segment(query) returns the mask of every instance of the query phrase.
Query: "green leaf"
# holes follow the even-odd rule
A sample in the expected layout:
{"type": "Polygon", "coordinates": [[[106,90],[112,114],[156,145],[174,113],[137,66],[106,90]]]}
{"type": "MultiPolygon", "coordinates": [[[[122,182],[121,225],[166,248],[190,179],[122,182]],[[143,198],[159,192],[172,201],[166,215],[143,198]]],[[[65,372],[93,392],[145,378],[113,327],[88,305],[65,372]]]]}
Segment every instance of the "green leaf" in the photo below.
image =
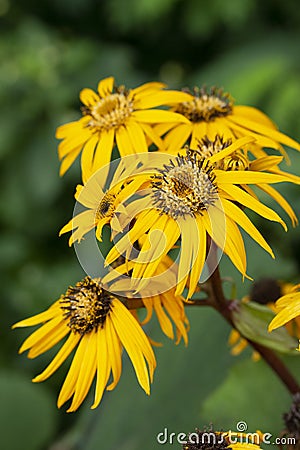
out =
{"type": "Polygon", "coordinates": [[[271,333],[268,332],[268,326],[275,314],[266,306],[253,302],[249,302],[245,303],[241,302],[233,313],[233,320],[236,327],[243,337],[245,337],[253,341],[280,352],[300,356],[296,349],[298,346],[298,341],[290,335],[285,327],[281,327],[271,333]]]}

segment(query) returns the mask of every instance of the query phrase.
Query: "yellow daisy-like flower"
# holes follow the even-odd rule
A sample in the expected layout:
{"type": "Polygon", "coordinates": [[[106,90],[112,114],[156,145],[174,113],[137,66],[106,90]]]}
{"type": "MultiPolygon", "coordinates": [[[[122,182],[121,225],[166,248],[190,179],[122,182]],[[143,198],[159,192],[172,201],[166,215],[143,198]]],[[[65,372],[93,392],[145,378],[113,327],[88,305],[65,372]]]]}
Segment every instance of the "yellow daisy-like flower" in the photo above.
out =
{"type": "Polygon", "coordinates": [[[199,141],[207,135],[209,139],[213,139],[217,134],[221,135],[226,139],[237,139],[244,136],[251,136],[255,137],[256,141],[252,146],[252,152],[258,157],[265,154],[261,147],[268,147],[280,150],[283,154],[285,153],[281,144],[300,150],[300,144],[279,131],[273,122],[263,113],[254,107],[234,105],[233,101],[229,94],[224,93],[222,89],[216,88],[207,89],[204,87],[200,88],[195,88],[188,101],[181,102],[173,107],[173,111],[183,115],[190,122],[179,124],[178,122],[174,128],[167,124],[159,124],[157,127],[157,132],[162,135],[168,132],[164,140],[165,148],[167,152],[183,146],[187,142],[192,149],[196,149],[199,141]]]}
{"type": "Polygon", "coordinates": [[[176,345],[183,339],[186,346],[188,342],[189,321],[185,313],[183,297],[179,296],[175,294],[176,278],[175,266],[173,260],[166,255],[162,260],[155,272],[151,282],[151,286],[136,294],[131,286],[131,276],[134,265],[132,261],[123,262],[112,270],[103,279],[104,282],[110,285],[110,289],[114,292],[121,294],[126,291],[127,301],[131,307],[131,312],[134,313],[137,320],[140,320],[135,308],[146,307],[146,317],[140,323],[143,325],[147,324],[155,313],[163,333],[170,339],[175,339],[174,329],[172,322],[174,323],[176,330],[176,345]],[[109,284],[115,281],[117,284],[109,284]]]}
{"type": "Polygon", "coordinates": [[[59,160],[62,160],[60,171],[60,175],[65,174],[82,150],[81,163],[83,169],[87,166],[94,172],[101,167],[109,163],[115,142],[122,157],[129,154],[148,151],[147,139],[161,148],[162,142],[159,136],[153,129],[153,123],[183,123],[188,121],[181,115],[167,110],[152,109],[165,104],[171,104],[187,100],[190,96],[184,92],[163,90],[165,84],[154,82],[145,84],[134,89],[127,90],[124,86],[115,87],[113,77],[109,77],[100,81],[98,85],[98,92],[88,89],[83,89],[80,94],[80,100],[84,105],[82,109],[83,117],[76,121],[58,127],[56,137],[63,140],[58,147],[59,160]]]}
{"type": "Polygon", "coordinates": [[[118,165],[114,162],[112,167],[114,174],[110,182],[108,178],[109,165],[105,166],[93,173],[89,170],[84,169],[82,173],[83,185],[77,185],[75,196],[76,201],[87,209],[74,216],[60,231],[59,235],[72,231],[69,241],[70,246],[77,241],[80,243],[84,235],[94,228],[96,228],[96,236],[99,241],[102,241],[102,232],[104,225],[110,224],[113,238],[115,233],[122,231],[123,226],[120,222],[120,214],[124,221],[127,214],[122,202],[124,202],[133,189],[138,189],[144,181],[138,177],[132,178],[132,174],[138,174],[136,157],[127,157],[125,162],[121,159],[118,165]]]}
{"type": "Polygon", "coordinates": [[[132,279],[136,279],[140,289],[149,282],[161,260],[181,237],[179,266],[176,294],[180,295],[183,291],[190,273],[188,298],[195,290],[204,266],[206,258],[208,236],[226,253],[242,275],[246,277],[246,254],[239,226],[244,230],[274,258],[272,250],[260,233],[236,202],[269,220],[279,222],[286,230],[286,226],[277,213],[246,192],[240,185],[263,183],[270,184],[290,180],[285,176],[262,172],[244,171],[224,171],[215,168],[214,164],[247,143],[251,139],[245,137],[208,159],[196,157],[195,152],[188,151],[183,155],[169,159],[168,163],[154,173],[151,182],[148,173],[144,177],[149,183],[149,191],[143,200],[139,200],[131,204],[131,212],[136,219],[131,228],[115,245],[106,257],[106,265],[110,264],[121,255],[128,256],[130,247],[147,232],[147,236],[141,248],[140,254],[135,258],[132,279]]]}
{"type": "MultiPolygon", "coordinates": [[[[299,331],[300,321],[300,284],[297,284],[287,293],[277,300],[275,305],[275,309],[276,315],[269,325],[269,332],[281,326],[286,324],[294,319],[298,320],[296,324],[299,331]]],[[[289,326],[293,327],[292,325],[289,326]]]]}
{"type": "Polygon", "coordinates": [[[44,381],[52,375],[63,363],[77,346],[74,357],[58,398],[58,408],[72,398],[72,403],[67,412],[73,412],[79,407],[87,395],[93,381],[96,376],[95,398],[92,408],[96,408],[100,403],[105,389],[110,390],[114,389],[120,379],[122,368],[122,347],[126,350],[135,370],[138,381],[148,395],[150,391],[150,385],[156,364],[154,353],[147,337],[136,320],[119,299],[104,289],[100,280],[95,280],[88,277],[69,288],[65,294],[46,311],[17,323],[14,327],[25,327],[37,325],[42,325],[26,339],[20,349],[20,353],[29,350],[28,357],[34,358],[48,350],[67,337],[59,351],[45,370],[33,379],[34,382],[44,381]],[[113,380],[108,385],[112,373],[113,380]]]}
{"type": "MultiPolygon", "coordinates": [[[[281,156],[275,156],[267,155],[261,156],[253,160],[250,159],[249,154],[249,149],[254,142],[249,142],[249,144],[243,148],[240,148],[230,154],[226,155],[215,164],[216,168],[227,171],[230,170],[247,170],[261,172],[269,172],[288,177],[292,183],[300,183],[300,178],[292,174],[283,171],[278,167],[284,158],[281,156]]],[[[231,145],[232,139],[224,139],[218,135],[211,141],[207,136],[200,141],[199,142],[196,151],[200,157],[210,158],[214,155],[219,153],[231,145]]],[[[293,210],[290,205],[286,200],[275,188],[264,183],[262,184],[256,182],[256,186],[276,201],[284,210],[289,216],[294,227],[298,224],[298,220],[293,210]]],[[[257,198],[253,190],[248,185],[242,185],[243,189],[251,195],[257,198]]]]}

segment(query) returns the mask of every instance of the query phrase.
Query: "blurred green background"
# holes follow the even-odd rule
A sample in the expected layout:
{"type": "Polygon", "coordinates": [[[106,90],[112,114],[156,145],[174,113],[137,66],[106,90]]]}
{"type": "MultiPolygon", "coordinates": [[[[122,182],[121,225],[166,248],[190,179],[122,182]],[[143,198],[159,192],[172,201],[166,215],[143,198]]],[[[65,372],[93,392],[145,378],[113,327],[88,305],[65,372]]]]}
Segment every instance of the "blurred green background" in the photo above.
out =
{"type": "MultiPolygon", "coordinates": [[[[282,427],[281,413],[289,406],[289,396],[269,369],[261,362],[251,363],[249,350],[239,357],[230,356],[227,343],[229,329],[215,313],[204,308],[188,310],[191,326],[189,347],[176,346],[162,337],[155,324],[151,325],[152,336],[165,344],[156,350],[158,366],[150,399],[138,387],[129,361],[125,361],[121,382],[113,393],[108,393],[96,411],[88,410],[93,400],[89,397],[79,412],[70,415],[56,409],[55,401],[67,367],[63,368],[47,382],[35,386],[29,380],[44,368],[51,356],[51,352],[32,361],[16,352],[29,330],[10,331],[11,325],[18,320],[41,311],[83,275],[73,250],[68,248],[67,237],[58,238],[58,230],[71,218],[75,185],[79,180],[79,165],[75,164],[62,180],[58,177],[57,142],[54,137],[56,126],[79,117],[79,91],[84,87],[96,88],[100,78],[114,74],[118,83],[133,87],[147,81],[160,80],[175,88],[201,84],[222,86],[233,95],[237,103],[256,106],[271,116],[283,131],[300,140],[300,10],[297,0],[228,0],[98,0],[43,0],[0,0],[0,99],[1,217],[1,245],[0,362],[0,447],[6,450],[86,450],[180,448],[178,444],[158,444],[155,436],[166,428],[171,432],[188,432],[213,422],[216,427],[235,430],[238,421],[247,421],[250,432],[258,429],[278,435],[282,427]]],[[[254,219],[276,251],[277,259],[273,261],[248,239],[249,273],[254,277],[271,276],[300,282],[300,237],[298,229],[284,233],[279,226],[254,219]]],[[[237,280],[240,297],[248,291],[250,282],[242,285],[239,275],[225,259],[221,273],[237,280]]],[[[286,185],[280,191],[286,194],[300,217],[299,187],[286,185]]],[[[300,174],[300,155],[291,149],[292,172],[300,174]]],[[[288,363],[300,380],[300,360],[289,358],[288,363]]]]}

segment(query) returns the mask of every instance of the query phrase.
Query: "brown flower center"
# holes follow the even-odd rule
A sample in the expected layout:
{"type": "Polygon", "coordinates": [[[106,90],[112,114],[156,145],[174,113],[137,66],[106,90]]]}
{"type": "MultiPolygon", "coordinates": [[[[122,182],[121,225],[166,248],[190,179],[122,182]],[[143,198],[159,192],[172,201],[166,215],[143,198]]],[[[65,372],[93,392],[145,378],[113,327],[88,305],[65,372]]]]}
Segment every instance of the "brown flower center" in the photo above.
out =
{"type": "Polygon", "coordinates": [[[192,122],[199,122],[204,121],[208,122],[213,120],[218,117],[223,117],[232,113],[233,103],[228,93],[223,93],[223,89],[213,88],[208,90],[205,88],[194,88],[194,96],[193,100],[179,104],[174,111],[183,115],[192,122]]]}
{"type": "MultiPolygon", "coordinates": [[[[247,170],[249,167],[249,161],[247,155],[241,150],[236,150],[235,152],[215,163],[215,168],[227,171],[243,170],[247,170]]],[[[206,137],[201,140],[198,145],[198,149],[194,151],[201,157],[204,158],[208,158],[220,152],[232,144],[231,139],[225,140],[217,134],[214,141],[212,141],[206,137]]]]}
{"type": "Polygon", "coordinates": [[[68,325],[74,333],[78,333],[83,335],[92,331],[100,326],[103,327],[107,316],[112,306],[112,298],[110,294],[102,288],[101,283],[95,281],[89,277],[85,277],[82,281],[78,282],[74,287],[69,287],[67,291],[60,299],[60,306],[64,313],[64,318],[68,321],[68,325]]]}
{"type": "Polygon", "coordinates": [[[170,164],[160,171],[160,175],[156,176],[152,183],[154,206],[156,207],[176,220],[180,216],[184,216],[188,215],[192,216],[196,213],[200,213],[214,203],[217,197],[217,188],[214,182],[215,177],[210,166],[204,158],[199,158],[196,153],[188,150],[186,156],[178,156],[174,161],[170,159],[170,164]]]}
{"type": "Polygon", "coordinates": [[[97,209],[95,217],[96,221],[98,221],[106,217],[112,217],[114,213],[115,209],[115,201],[116,197],[115,194],[113,194],[109,192],[107,192],[103,197],[101,200],[97,209]]]}

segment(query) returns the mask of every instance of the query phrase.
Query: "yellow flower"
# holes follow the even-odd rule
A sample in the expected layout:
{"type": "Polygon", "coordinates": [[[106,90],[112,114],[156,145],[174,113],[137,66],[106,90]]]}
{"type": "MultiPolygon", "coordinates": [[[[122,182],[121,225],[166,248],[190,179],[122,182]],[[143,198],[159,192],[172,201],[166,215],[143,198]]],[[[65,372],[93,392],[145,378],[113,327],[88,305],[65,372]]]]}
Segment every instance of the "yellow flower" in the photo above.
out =
{"type": "Polygon", "coordinates": [[[20,353],[29,350],[28,357],[34,358],[50,349],[66,337],[67,338],[54,358],[42,373],[34,378],[34,382],[43,381],[51,376],[63,363],[77,346],[74,357],[58,398],[58,408],[73,397],[68,412],[76,411],[87,395],[94,378],[96,377],[95,397],[92,409],[99,405],[105,389],[110,390],[114,389],[120,379],[122,367],[121,355],[123,346],[128,354],[134,367],[138,381],[148,395],[150,391],[150,384],[156,364],[154,353],[148,339],[137,321],[117,297],[112,295],[104,289],[100,280],[94,280],[87,277],[73,287],[69,287],[66,293],[47,310],[37,315],[17,323],[13,328],[42,325],[28,337],[20,348],[20,353]],[[108,384],[111,372],[113,380],[108,384]]]}
{"type": "Polygon", "coordinates": [[[196,149],[199,140],[206,136],[211,140],[218,134],[222,136],[226,139],[236,139],[245,136],[251,136],[255,137],[256,141],[252,146],[252,151],[257,157],[265,155],[261,147],[269,147],[279,150],[284,154],[281,144],[300,150],[300,144],[279,131],[271,120],[263,113],[254,107],[233,105],[235,104],[229,94],[224,93],[222,89],[215,88],[207,89],[203,87],[194,89],[194,95],[190,94],[190,100],[179,103],[173,107],[173,111],[181,114],[190,121],[187,123],[177,123],[176,126],[171,128],[169,124],[159,124],[156,131],[161,135],[168,132],[164,140],[165,147],[166,151],[171,151],[175,148],[180,148],[187,142],[192,149],[196,149]]]}
{"type": "MultiPolygon", "coordinates": [[[[286,324],[294,319],[298,320],[296,324],[298,329],[299,334],[300,322],[300,284],[297,284],[287,293],[277,300],[275,305],[275,309],[276,315],[269,325],[269,332],[281,326],[286,324]]],[[[291,325],[292,330],[294,325],[291,325]]]]}
{"type": "Polygon", "coordinates": [[[103,278],[103,282],[110,285],[110,290],[121,295],[126,292],[127,301],[131,307],[131,312],[134,313],[138,321],[139,319],[135,309],[144,306],[146,309],[146,317],[140,322],[142,326],[150,321],[154,311],[156,314],[158,321],[163,332],[169,339],[175,339],[172,320],[176,329],[176,344],[178,344],[182,337],[186,346],[188,342],[189,321],[185,314],[184,303],[184,298],[175,294],[176,279],[175,266],[173,260],[166,255],[160,263],[152,278],[151,283],[148,287],[137,294],[131,287],[131,276],[134,265],[132,261],[127,261],[120,264],[113,268],[108,275],[103,278]]]}
{"type": "Polygon", "coordinates": [[[120,213],[124,219],[126,215],[126,211],[122,203],[128,198],[128,186],[132,192],[133,187],[138,189],[143,181],[137,176],[133,182],[131,175],[136,172],[137,161],[127,156],[126,161],[126,166],[121,159],[117,167],[113,167],[114,171],[114,176],[109,183],[107,175],[110,166],[103,167],[93,174],[91,171],[83,170],[82,175],[83,181],[83,185],[78,185],[75,194],[75,200],[88,209],[74,216],[60,231],[59,235],[72,231],[69,241],[70,246],[77,241],[80,243],[84,235],[94,228],[96,228],[96,237],[100,242],[102,239],[102,230],[105,224],[110,224],[112,231],[112,239],[115,232],[122,232],[122,225],[119,220],[120,213]],[[132,183],[129,187],[129,183],[132,183]]]}
{"type": "MultiPolygon", "coordinates": [[[[293,183],[300,183],[300,178],[292,174],[282,171],[278,166],[282,161],[283,157],[268,155],[261,156],[254,160],[249,159],[249,148],[254,142],[250,142],[246,147],[240,148],[233,152],[227,155],[226,152],[223,158],[216,162],[215,167],[222,170],[247,170],[261,172],[269,172],[285,176],[293,183]]],[[[211,140],[206,137],[199,141],[197,148],[195,151],[200,157],[209,158],[221,152],[230,146],[232,139],[225,140],[217,134],[213,140],[211,140]]],[[[276,201],[284,210],[289,216],[292,222],[293,226],[297,226],[298,221],[294,211],[290,205],[282,195],[274,188],[265,183],[264,184],[256,183],[256,186],[276,201]]],[[[248,185],[242,185],[243,189],[257,199],[257,197],[253,190],[248,185]]]]}
{"type": "MultiPolygon", "coordinates": [[[[110,264],[121,255],[129,255],[130,247],[147,232],[147,236],[141,248],[139,256],[135,257],[132,278],[139,280],[139,290],[149,282],[161,260],[171,249],[181,236],[180,253],[176,295],[180,295],[183,291],[190,273],[188,298],[195,290],[205,263],[207,247],[207,235],[225,252],[243,276],[246,276],[246,255],[243,241],[238,225],[242,228],[262,247],[274,258],[272,250],[260,233],[236,202],[269,220],[281,223],[286,230],[286,226],[278,214],[247,193],[241,186],[260,183],[270,184],[289,180],[286,176],[261,172],[247,171],[226,171],[215,169],[215,163],[244,145],[251,139],[245,137],[208,159],[196,157],[195,152],[186,151],[182,156],[168,158],[168,163],[154,172],[153,178],[150,182],[148,194],[142,199],[131,202],[131,213],[136,220],[129,231],[117,242],[107,256],[106,265],[110,264]]],[[[145,182],[149,181],[149,173],[145,174],[145,182]]]]}
{"type": "Polygon", "coordinates": [[[76,121],[58,127],[56,137],[63,140],[58,147],[59,160],[62,160],[60,174],[65,174],[82,150],[81,163],[83,170],[86,165],[94,172],[101,167],[109,163],[114,145],[116,142],[121,157],[129,154],[148,151],[147,138],[159,147],[163,146],[159,136],[153,129],[153,123],[182,123],[187,121],[184,117],[171,111],[152,109],[164,104],[170,104],[186,100],[189,96],[183,92],[163,90],[165,84],[152,82],[127,91],[124,86],[114,87],[114,77],[109,77],[100,81],[98,85],[98,92],[88,89],[83,89],[80,94],[80,100],[84,105],[82,109],[83,117],[76,121]]]}

